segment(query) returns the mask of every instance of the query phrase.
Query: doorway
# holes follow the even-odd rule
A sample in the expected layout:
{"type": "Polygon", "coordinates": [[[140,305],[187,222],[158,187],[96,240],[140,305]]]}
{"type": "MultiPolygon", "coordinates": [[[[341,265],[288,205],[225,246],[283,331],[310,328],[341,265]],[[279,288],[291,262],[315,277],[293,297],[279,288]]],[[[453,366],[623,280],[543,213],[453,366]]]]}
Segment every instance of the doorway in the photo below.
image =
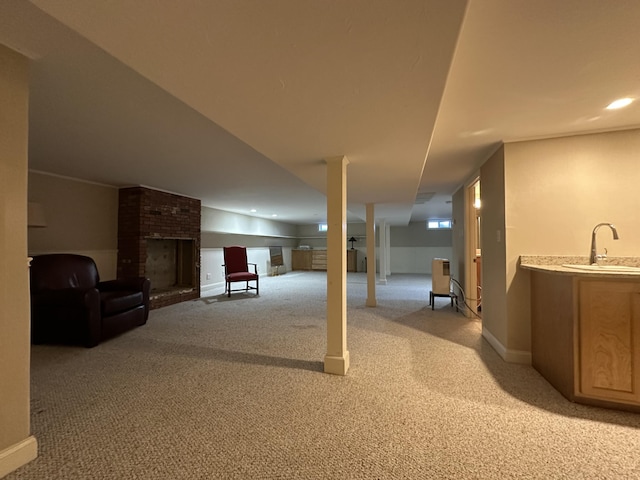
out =
{"type": "Polygon", "coordinates": [[[466,255],[465,290],[467,293],[467,302],[472,311],[480,317],[482,309],[482,265],[481,242],[481,197],[480,178],[476,177],[468,186],[465,193],[465,220],[468,234],[466,237],[466,255]]]}

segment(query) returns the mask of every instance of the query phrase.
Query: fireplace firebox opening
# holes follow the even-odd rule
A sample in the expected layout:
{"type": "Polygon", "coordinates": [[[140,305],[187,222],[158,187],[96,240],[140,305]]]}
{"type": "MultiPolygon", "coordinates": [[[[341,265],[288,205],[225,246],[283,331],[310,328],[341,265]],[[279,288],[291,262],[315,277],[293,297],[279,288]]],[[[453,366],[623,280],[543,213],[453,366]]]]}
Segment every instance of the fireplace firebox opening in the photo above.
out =
{"type": "Polygon", "coordinates": [[[193,288],[196,284],[195,251],[195,243],[194,239],[147,238],[147,254],[145,266],[146,276],[151,279],[152,294],[159,294],[193,288]]]}

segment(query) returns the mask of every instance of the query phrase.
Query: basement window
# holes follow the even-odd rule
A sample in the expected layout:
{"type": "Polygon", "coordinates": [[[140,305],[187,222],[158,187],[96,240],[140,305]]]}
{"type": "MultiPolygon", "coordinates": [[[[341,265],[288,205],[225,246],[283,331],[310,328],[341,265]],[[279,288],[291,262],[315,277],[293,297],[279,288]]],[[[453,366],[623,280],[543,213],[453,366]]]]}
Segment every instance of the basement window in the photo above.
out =
{"type": "Polygon", "coordinates": [[[450,219],[428,219],[426,225],[427,229],[451,229],[452,227],[452,220],[450,219]]]}
{"type": "Polygon", "coordinates": [[[328,224],[324,223],[320,223],[319,225],[318,223],[318,231],[321,232],[327,232],[328,230],[328,224]]]}

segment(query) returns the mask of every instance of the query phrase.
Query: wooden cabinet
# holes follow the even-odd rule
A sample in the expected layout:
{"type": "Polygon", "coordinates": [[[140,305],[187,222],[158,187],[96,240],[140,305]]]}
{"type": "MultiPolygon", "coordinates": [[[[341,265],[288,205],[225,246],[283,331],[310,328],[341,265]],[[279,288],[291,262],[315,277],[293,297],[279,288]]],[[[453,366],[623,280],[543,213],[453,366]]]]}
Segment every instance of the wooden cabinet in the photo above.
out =
{"type": "Polygon", "coordinates": [[[534,271],[531,274],[531,338],[532,366],[569,400],[574,400],[575,392],[574,369],[575,362],[574,355],[574,331],[577,312],[573,298],[574,294],[574,277],[567,275],[559,275],[534,271]]]}
{"type": "Polygon", "coordinates": [[[568,275],[532,271],[531,278],[532,366],[567,398],[576,402],[606,407],[640,411],[640,280],[628,278],[597,277],[593,275],[568,275]]]}
{"type": "Polygon", "coordinates": [[[327,254],[326,250],[312,250],[311,253],[311,269],[316,270],[327,271],[327,254]]]}
{"type": "MultiPolygon", "coordinates": [[[[300,250],[294,249],[292,252],[292,270],[308,270],[327,271],[327,250],[300,250]]],[[[352,272],[357,271],[357,250],[347,250],[347,271],[352,272]]]]}
{"type": "Polygon", "coordinates": [[[354,249],[349,249],[351,250],[347,250],[347,271],[350,272],[357,272],[357,255],[358,251],[354,249]]]}
{"type": "Polygon", "coordinates": [[[294,250],[292,252],[292,270],[326,270],[326,250],[294,250]]]}
{"type": "Polygon", "coordinates": [[[292,270],[311,270],[312,266],[312,250],[296,250],[295,248],[292,252],[292,270]]]}
{"type": "Polygon", "coordinates": [[[595,398],[631,402],[640,404],[640,282],[628,281],[614,281],[580,280],[579,285],[579,316],[578,335],[579,345],[578,366],[579,390],[580,394],[595,398]]]}

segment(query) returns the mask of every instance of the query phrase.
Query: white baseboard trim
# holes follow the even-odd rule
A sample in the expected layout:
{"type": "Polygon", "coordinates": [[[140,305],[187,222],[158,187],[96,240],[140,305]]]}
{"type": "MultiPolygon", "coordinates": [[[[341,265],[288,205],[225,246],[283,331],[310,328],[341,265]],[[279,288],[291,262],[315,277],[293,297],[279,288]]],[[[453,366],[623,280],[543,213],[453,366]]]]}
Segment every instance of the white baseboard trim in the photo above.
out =
{"type": "Polygon", "coordinates": [[[221,282],[214,283],[203,285],[201,285],[201,297],[210,295],[216,293],[215,290],[219,291],[217,293],[224,293],[225,283],[224,281],[221,282]],[[221,292],[218,290],[222,290],[221,292]]]}
{"type": "Polygon", "coordinates": [[[529,365],[532,363],[531,352],[518,350],[512,350],[508,349],[487,329],[483,325],[482,335],[500,356],[505,361],[509,363],[525,364],[529,365]]]}
{"type": "Polygon", "coordinates": [[[37,457],[37,440],[33,435],[24,440],[0,452],[0,478],[5,476],[33,460],[37,457]]]}

